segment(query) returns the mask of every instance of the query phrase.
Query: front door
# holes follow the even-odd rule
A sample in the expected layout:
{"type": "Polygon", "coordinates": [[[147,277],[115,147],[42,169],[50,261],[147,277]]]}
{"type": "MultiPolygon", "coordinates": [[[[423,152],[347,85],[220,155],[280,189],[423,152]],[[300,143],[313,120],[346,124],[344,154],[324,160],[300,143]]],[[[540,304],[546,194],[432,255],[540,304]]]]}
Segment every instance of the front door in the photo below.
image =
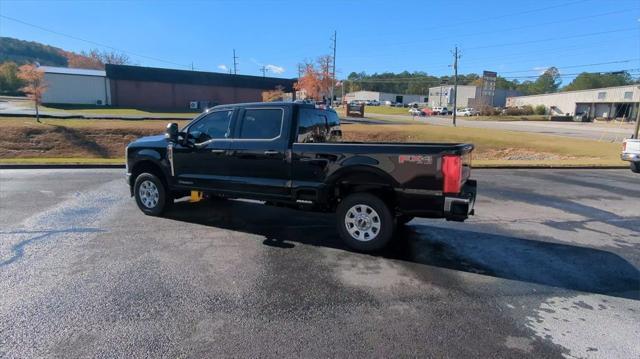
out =
{"type": "Polygon", "coordinates": [[[237,116],[234,139],[229,147],[229,184],[234,191],[246,194],[250,197],[285,197],[290,195],[289,181],[291,177],[291,165],[286,156],[290,129],[290,122],[284,120],[292,117],[289,113],[290,107],[269,107],[244,108],[237,116]]]}
{"type": "Polygon", "coordinates": [[[173,163],[176,182],[179,186],[192,189],[211,190],[226,190],[227,168],[229,160],[228,155],[232,127],[233,110],[223,110],[211,112],[186,128],[187,138],[186,143],[173,145],[173,163]]]}

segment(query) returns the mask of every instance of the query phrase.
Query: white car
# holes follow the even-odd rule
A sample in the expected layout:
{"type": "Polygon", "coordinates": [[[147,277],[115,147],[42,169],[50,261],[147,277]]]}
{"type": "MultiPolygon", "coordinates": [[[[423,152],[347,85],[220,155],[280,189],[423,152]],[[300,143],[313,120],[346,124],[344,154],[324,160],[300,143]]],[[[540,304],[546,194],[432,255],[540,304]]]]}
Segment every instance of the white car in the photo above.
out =
{"type": "Polygon", "coordinates": [[[621,155],[621,159],[625,161],[629,161],[631,170],[635,173],[640,173],[640,138],[639,140],[636,135],[634,139],[625,139],[623,142],[623,146],[621,155]]]}
{"type": "Polygon", "coordinates": [[[410,115],[415,116],[420,116],[422,115],[422,111],[420,109],[412,107],[408,111],[410,115]]]}
{"type": "Polygon", "coordinates": [[[456,115],[459,116],[472,116],[477,114],[477,110],[476,112],[473,108],[464,108],[456,111],[456,115]]]}
{"type": "Polygon", "coordinates": [[[435,115],[447,115],[449,114],[449,110],[445,107],[433,107],[432,109],[432,113],[435,115]]]}

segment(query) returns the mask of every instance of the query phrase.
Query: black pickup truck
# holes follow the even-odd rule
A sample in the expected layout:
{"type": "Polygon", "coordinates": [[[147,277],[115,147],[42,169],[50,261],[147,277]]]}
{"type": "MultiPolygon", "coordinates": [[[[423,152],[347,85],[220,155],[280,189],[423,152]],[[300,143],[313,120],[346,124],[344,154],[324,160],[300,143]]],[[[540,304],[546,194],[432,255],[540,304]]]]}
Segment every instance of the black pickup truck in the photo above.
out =
{"type": "Polygon", "coordinates": [[[160,215],[176,199],[198,190],[208,196],[261,200],[268,204],[306,210],[337,212],[337,229],[342,239],[351,247],[363,251],[380,250],[392,240],[396,226],[407,222],[414,217],[444,218],[461,222],[472,214],[475,200],[476,182],[470,179],[470,156],[474,146],[470,144],[423,143],[369,143],[341,142],[340,121],[335,111],[322,109],[310,104],[295,103],[254,103],[217,106],[200,115],[179,131],[177,124],[169,124],[165,135],[140,138],[126,147],[127,181],[139,207],[147,215],[160,215]]]}

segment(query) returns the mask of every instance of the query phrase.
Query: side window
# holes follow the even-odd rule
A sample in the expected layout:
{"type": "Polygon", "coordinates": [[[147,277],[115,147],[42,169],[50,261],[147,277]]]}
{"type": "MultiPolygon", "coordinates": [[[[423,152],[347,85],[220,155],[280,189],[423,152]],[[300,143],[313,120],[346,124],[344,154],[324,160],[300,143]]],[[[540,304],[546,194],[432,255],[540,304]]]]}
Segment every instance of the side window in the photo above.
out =
{"type": "Polygon", "coordinates": [[[298,124],[298,129],[297,142],[302,143],[313,143],[326,142],[328,135],[328,124],[327,118],[321,111],[308,109],[302,109],[299,111],[298,124]]]}
{"type": "Polygon", "coordinates": [[[212,139],[222,139],[230,137],[230,127],[233,111],[216,111],[208,115],[190,127],[188,131],[190,135],[194,137],[197,143],[203,142],[212,139]]]}
{"type": "Polygon", "coordinates": [[[246,109],[241,124],[239,138],[242,139],[273,139],[279,137],[281,133],[283,118],[283,109],[246,109]]]}

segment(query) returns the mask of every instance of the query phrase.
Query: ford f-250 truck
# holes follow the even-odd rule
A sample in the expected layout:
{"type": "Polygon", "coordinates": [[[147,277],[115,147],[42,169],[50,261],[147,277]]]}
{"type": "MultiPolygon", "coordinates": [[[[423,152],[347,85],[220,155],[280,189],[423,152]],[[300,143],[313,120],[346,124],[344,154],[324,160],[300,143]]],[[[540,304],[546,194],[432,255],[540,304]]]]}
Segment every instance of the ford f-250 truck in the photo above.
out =
{"type": "Polygon", "coordinates": [[[217,106],[200,115],[179,131],[177,124],[168,124],[165,135],[140,138],[126,147],[127,181],[139,208],[147,215],[160,215],[176,199],[196,190],[210,196],[260,200],[268,204],[316,211],[337,212],[337,232],[349,246],[357,250],[372,251],[382,249],[392,240],[396,226],[407,222],[414,217],[444,218],[461,222],[472,214],[476,195],[476,181],[470,179],[470,156],[474,146],[470,144],[421,143],[368,143],[342,142],[339,118],[334,110],[319,109],[309,103],[287,103],[254,103],[217,106]]]}

